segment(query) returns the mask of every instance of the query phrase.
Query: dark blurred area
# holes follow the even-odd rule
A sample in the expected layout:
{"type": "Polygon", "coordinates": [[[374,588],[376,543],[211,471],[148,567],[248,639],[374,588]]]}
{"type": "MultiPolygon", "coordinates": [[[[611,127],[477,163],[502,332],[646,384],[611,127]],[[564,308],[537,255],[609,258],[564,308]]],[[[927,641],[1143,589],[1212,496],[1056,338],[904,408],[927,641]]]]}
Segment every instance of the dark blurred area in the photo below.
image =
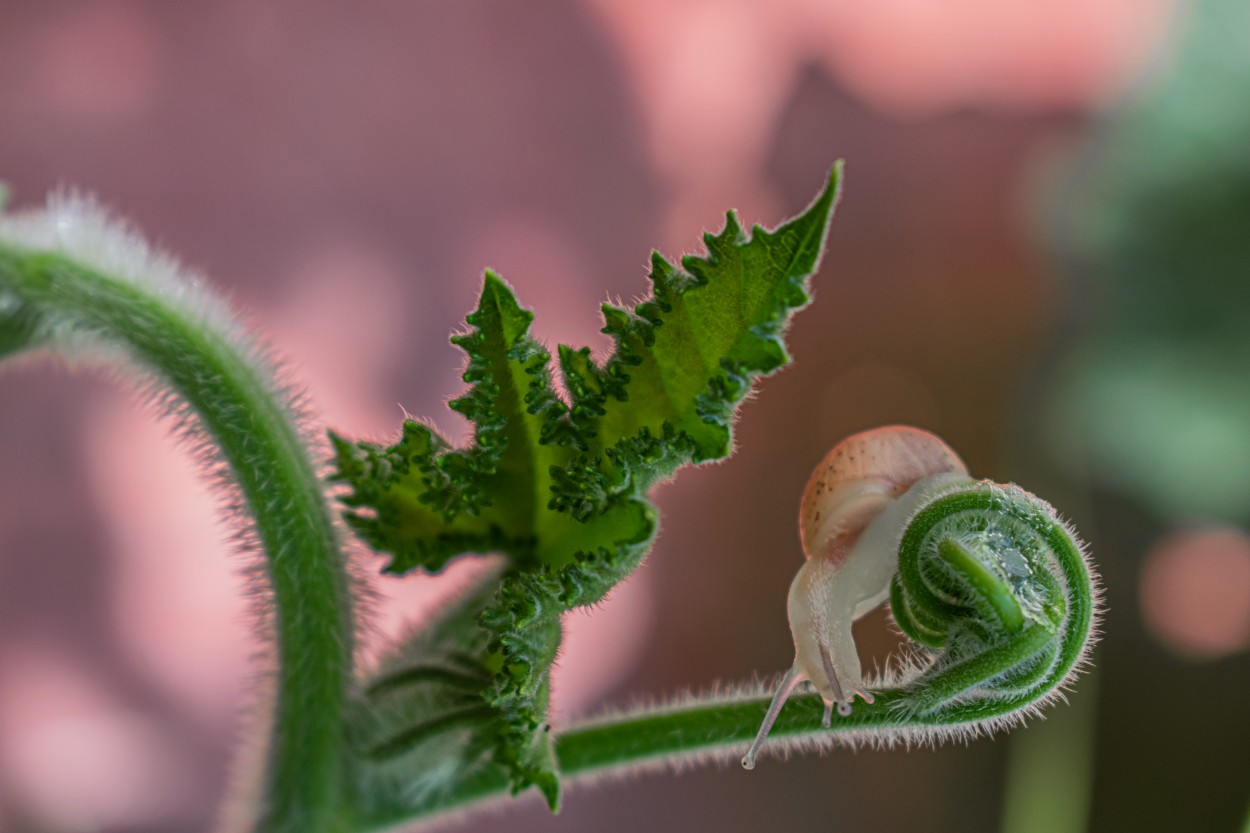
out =
{"type": "MultiPolygon", "coordinates": [[[[762,763],[754,773],[712,768],[573,789],[558,818],[531,798],[447,829],[622,830],[1174,831],[1238,829],[1246,813],[1250,620],[1250,381],[1250,152],[1250,15],[1232,0],[1174,8],[1161,0],[1000,4],[952,0],[938,10],[910,2],[611,0],[504,2],[8,2],[0,4],[0,173],[19,208],[64,184],[89,190],[213,281],[284,355],[326,423],[348,435],[387,437],[408,410],[462,435],[465,427],[443,404],[460,390],[461,357],[446,341],[475,299],[483,267],[495,267],[534,311],[540,338],[605,349],[597,303],[642,294],[649,249],[680,256],[736,206],[745,222],[777,223],[811,199],[833,159],[846,158],[846,187],[812,307],[798,316],[789,341],[795,362],[743,408],[736,455],[723,465],[684,472],[659,494],[665,529],[645,568],[598,611],[573,615],[555,686],[557,724],[607,706],[783,671],[793,657],[784,597],[800,560],[796,506],[810,469],[840,437],[877,424],[909,422],[943,434],[979,476],[1018,482],[1048,498],[1086,533],[1106,581],[1110,609],[1095,671],[1045,720],[998,739],[930,750],[859,751],[762,763]]],[[[191,465],[144,407],[110,381],[29,361],[0,375],[0,833],[195,831],[211,829],[257,674],[244,580],[191,465]]],[[[380,633],[418,616],[438,580],[385,582],[380,633]]],[[[862,623],[859,639],[882,662],[895,641],[881,612],[862,623]]]]}

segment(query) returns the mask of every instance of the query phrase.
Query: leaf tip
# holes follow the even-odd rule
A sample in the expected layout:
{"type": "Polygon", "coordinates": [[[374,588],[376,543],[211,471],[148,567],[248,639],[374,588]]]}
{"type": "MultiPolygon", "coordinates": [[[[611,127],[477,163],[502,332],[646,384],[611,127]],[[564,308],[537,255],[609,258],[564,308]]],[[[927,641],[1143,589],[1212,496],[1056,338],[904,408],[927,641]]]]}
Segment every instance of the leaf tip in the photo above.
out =
{"type": "Polygon", "coordinates": [[[831,166],[824,188],[801,213],[775,231],[774,235],[783,236],[788,232],[797,234],[795,269],[810,275],[815,272],[824,253],[835,210],[841,198],[843,160],[838,160],[831,166]]]}
{"type": "MultiPolygon", "coordinates": [[[[505,318],[514,317],[524,330],[532,320],[533,314],[521,306],[511,285],[491,268],[484,270],[483,284],[476,309],[466,320],[472,325],[480,328],[484,322],[480,316],[487,310],[493,310],[495,315],[499,315],[505,318]]],[[[453,338],[451,343],[458,344],[457,338],[453,338]]]]}
{"type": "Polygon", "coordinates": [[[559,814],[561,807],[561,792],[558,778],[553,775],[539,780],[536,785],[541,793],[548,806],[549,810],[554,814],[559,814]]]}
{"type": "Polygon", "coordinates": [[[507,283],[495,270],[488,268],[484,270],[482,294],[484,298],[489,295],[493,295],[501,293],[512,294],[510,286],[507,283]]]}
{"type": "Polygon", "coordinates": [[[844,164],[844,160],[839,159],[832,164],[824,187],[804,212],[803,211],[799,218],[810,218],[823,227],[826,233],[830,227],[833,214],[841,196],[844,164]]]}

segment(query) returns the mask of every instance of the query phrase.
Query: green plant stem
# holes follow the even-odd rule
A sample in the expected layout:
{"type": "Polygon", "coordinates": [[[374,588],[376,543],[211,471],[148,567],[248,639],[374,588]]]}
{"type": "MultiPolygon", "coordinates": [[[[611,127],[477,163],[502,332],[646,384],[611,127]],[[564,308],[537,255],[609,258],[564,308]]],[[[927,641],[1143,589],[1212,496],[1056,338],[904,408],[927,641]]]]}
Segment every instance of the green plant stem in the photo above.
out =
{"type": "MultiPolygon", "coordinates": [[[[616,716],[610,720],[571,727],[556,737],[556,750],[562,782],[570,787],[599,775],[614,774],[708,758],[736,761],[754,738],[771,697],[763,694],[755,698],[687,703],[664,710],[648,709],[616,716]]],[[[898,689],[876,691],[874,704],[858,703],[849,717],[836,716],[831,729],[820,728],[824,704],[816,694],[792,698],[769,734],[772,741],[844,737],[849,744],[900,741],[922,742],[926,737],[957,736],[960,731],[1021,710],[1021,701],[1013,697],[997,703],[978,702],[952,704],[921,715],[899,707],[915,693],[898,689]]],[[[509,794],[509,781],[502,769],[485,768],[457,783],[451,790],[414,806],[392,809],[361,821],[362,830],[381,830],[504,798],[509,794]]]]}
{"type": "MultiPolygon", "coordinates": [[[[207,442],[227,463],[268,561],[274,600],[278,666],[274,725],[255,830],[267,833],[343,833],[350,830],[375,830],[430,818],[507,795],[514,784],[528,784],[469,744],[471,766],[440,790],[398,790],[393,795],[358,795],[348,784],[369,784],[370,756],[386,768],[410,752],[413,740],[477,725],[494,713],[479,703],[415,725],[358,757],[345,724],[352,674],[352,606],[343,560],[324,494],[286,392],[273,380],[266,361],[216,313],[198,313],[174,292],[102,273],[58,253],[26,251],[0,242],[0,356],[38,344],[81,355],[85,343],[104,345],[107,357],[122,351],[184,398],[207,442]]],[[[1078,543],[1048,507],[1013,488],[972,486],[938,498],[912,520],[901,546],[896,615],[902,625],[915,619],[925,644],[955,646],[929,666],[874,692],[875,698],[822,730],[823,703],[818,696],[795,697],[771,729],[775,741],[887,745],[963,738],[1014,724],[1052,698],[1085,656],[1097,603],[1093,583],[1078,543]],[[1001,578],[961,545],[949,544],[939,558],[959,578],[954,589],[927,589],[918,557],[924,531],[950,514],[1003,512],[1038,534],[1050,559],[1034,582],[1045,604],[1036,610],[1000,593],[1001,578]],[[965,585],[973,597],[969,604],[947,602],[946,596],[965,585]],[[983,612],[996,627],[977,618],[983,612]]],[[[554,756],[560,774],[570,782],[708,757],[735,760],[753,739],[771,698],[760,691],[711,696],[661,708],[647,708],[570,728],[557,736],[542,767],[554,756]]],[[[463,674],[413,655],[414,664],[374,684],[374,696],[418,683],[475,687],[463,674]]],[[[410,754],[415,776],[432,762],[410,754]]]]}
{"type": "MultiPolygon", "coordinates": [[[[896,688],[874,691],[875,703],[857,704],[850,715],[836,718],[831,728],[821,729],[824,702],[815,695],[793,698],[774,724],[770,736],[774,740],[842,740],[848,743],[913,743],[962,738],[1015,724],[1052,697],[1084,655],[1095,607],[1094,585],[1084,559],[1064,526],[1035,508],[1019,517],[1045,539],[1066,591],[1062,606],[1067,611],[1060,622],[1034,621],[983,652],[896,688]],[[1028,685],[1025,690],[1004,689],[986,694],[968,694],[981,683],[997,679],[1031,661],[1038,666],[1016,682],[1028,685]]],[[[570,784],[597,774],[628,771],[708,757],[735,760],[754,738],[771,697],[763,693],[751,698],[710,697],[702,701],[690,701],[665,709],[645,709],[569,729],[556,736],[555,751],[563,783],[570,784]]],[[[485,767],[451,786],[447,791],[406,807],[391,806],[361,821],[365,829],[378,830],[464,808],[508,794],[509,779],[502,769],[485,767]]],[[[946,511],[963,508],[985,509],[1001,499],[995,492],[981,492],[943,497],[932,505],[946,511]]]]}
{"type": "Polygon", "coordinates": [[[349,589],[337,537],[321,486],[284,394],[252,349],[213,324],[213,316],[192,314],[185,305],[147,287],[90,269],[57,254],[24,251],[0,245],[0,289],[10,309],[0,324],[21,322],[8,328],[10,342],[32,333],[42,346],[83,354],[83,340],[124,351],[184,399],[230,468],[267,560],[272,587],[277,655],[275,713],[257,830],[319,833],[348,829],[351,802],[347,787],[343,711],[352,669],[352,619],[349,589]],[[56,339],[62,332],[70,337],[65,344],[56,339]]]}

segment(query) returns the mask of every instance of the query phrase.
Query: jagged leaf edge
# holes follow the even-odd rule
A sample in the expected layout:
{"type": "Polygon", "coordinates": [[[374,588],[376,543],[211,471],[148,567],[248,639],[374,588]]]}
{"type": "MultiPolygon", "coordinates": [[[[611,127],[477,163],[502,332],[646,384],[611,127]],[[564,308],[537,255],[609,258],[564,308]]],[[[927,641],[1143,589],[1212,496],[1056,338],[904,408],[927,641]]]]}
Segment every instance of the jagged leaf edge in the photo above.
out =
{"type": "MultiPolygon", "coordinates": [[[[502,579],[496,601],[478,620],[490,635],[490,647],[500,655],[502,669],[486,700],[503,715],[505,724],[495,743],[499,761],[510,771],[514,792],[537,785],[553,809],[559,806],[559,784],[546,714],[551,668],[561,638],[560,615],[568,609],[595,602],[638,566],[649,550],[657,528],[657,515],[645,492],[658,479],[670,475],[685,462],[720,459],[729,453],[728,432],[723,453],[695,459],[695,451],[685,437],[665,422],[661,436],[643,435],[624,437],[602,453],[629,473],[609,483],[590,484],[613,496],[599,506],[627,500],[641,509],[645,533],[633,541],[618,541],[593,553],[576,552],[572,562],[554,570],[540,563],[536,570],[511,572],[502,579]]],[[[589,351],[560,347],[560,362],[571,396],[572,406],[547,407],[544,438],[558,444],[587,449],[583,415],[593,415],[607,398],[628,399],[628,367],[637,362],[629,340],[647,343],[664,320],[667,292],[683,293],[705,284],[718,264],[718,251],[727,246],[746,246],[771,239],[820,213],[815,245],[796,246],[796,254],[811,253],[807,264],[791,264],[780,294],[752,331],[760,360],[723,361],[722,372],[712,377],[697,407],[703,419],[731,427],[734,410],[746,396],[754,379],[775,371],[789,361],[780,337],[791,315],[810,301],[805,283],[817,267],[840,190],[841,162],[831,170],[826,187],[806,210],[771,233],[757,225],[745,239],[732,211],[720,235],[705,234],[709,257],[688,256],[681,262],[690,275],[682,275],[657,253],[653,255],[653,294],[630,311],[604,304],[605,332],[614,338],[617,347],[601,368],[589,359],[589,351]]],[[[507,551],[516,542],[501,534],[483,539],[440,535],[428,562],[440,569],[455,552],[507,551]]],[[[404,429],[427,433],[430,444],[443,446],[421,461],[423,474],[435,476],[440,456],[471,453],[477,444],[454,450],[430,427],[409,420],[404,429]]],[[[341,467],[382,459],[388,451],[367,443],[349,443],[332,434],[341,467]]],[[[547,354],[528,334],[532,314],[524,311],[529,320],[516,340],[536,347],[529,354],[534,369],[542,390],[551,391],[547,354]]],[[[350,512],[349,521],[378,549],[376,530],[369,517],[350,512]]],[[[454,403],[473,403],[467,415],[488,415],[475,386],[454,403]]],[[[359,489],[344,500],[351,505],[368,505],[359,489]]],[[[488,271],[483,295],[493,279],[516,301],[504,283],[488,271]]],[[[473,343],[468,335],[453,340],[467,352],[473,343]]],[[[566,466],[569,484],[578,484],[578,473],[566,466]]],[[[489,473],[489,467],[468,466],[469,470],[489,473]]],[[[469,383],[475,357],[470,353],[469,383]]],[[[491,421],[489,430],[501,430],[491,421]]]]}

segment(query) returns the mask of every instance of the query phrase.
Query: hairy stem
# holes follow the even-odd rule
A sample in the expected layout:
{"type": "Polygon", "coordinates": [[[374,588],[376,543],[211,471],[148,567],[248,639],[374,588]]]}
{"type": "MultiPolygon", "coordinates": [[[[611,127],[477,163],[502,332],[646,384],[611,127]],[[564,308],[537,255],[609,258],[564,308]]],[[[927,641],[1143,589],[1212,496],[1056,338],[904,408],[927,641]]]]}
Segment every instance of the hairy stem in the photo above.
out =
{"type": "Polygon", "coordinates": [[[267,559],[273,594],[277,659],[274,725],[257,830],[313,833],[346,829],[349,806],[342,711],[352,670],[352,616],[349,589],[339,544],[319,479],[296,424],[294,409],[255,351],[212,314],[196,314],[181,287],[152,285],[101,272],[60,254],[25,250],[0,241],[0,342],[11,352],[24,341],[81,356],[102,348],[108,356],[120,350],[167,385],[189,406],[210,443],[218,449],[254,522],[255,536],[267,559]]]}
{"type": "MultiPolygon", "coordinates": [[[[650,708],[567,729],[556,737],[556,749],[562,782],[569,787],[596,776],[626,773],[706,759],[737,761],[756,734],[771,696],[763,691],[757,696],[733,700],[719,698],[683,703],[670,709],[650,708]]],[[[831,729],[822,729],[823,701],[815,694],[793,698],[772,728],[770,746],[798,742],[827,746],[915,743],[970,736],[995,718],[1011,716],[1033,701],[1010,698],[997,702],[953,703],[926,713],[915,714],[908,707],[916,693],[901,689],[874,690],[875,703],[857,704],[849,717],[836,716],[831,729]]],[[[503,798],[509,794],[508,776],[501,769],[485,768],[460,781],[448,791],[411,806],[391,809],[361,821],[363,830],[382,829],[503,798]]]]}
{"type": "MultiPolygon", "coordinates": [[[[857,705],[849,716],[839,716],[828,730],[820,728],[825,706],[819,696],[798,697],[779,715],[770,736],[784,746],[882,745],[923,743],[966,738],[1015,725],[1057,696],[1085,656],[1098,603],[1094,581],[1072,532],[1054,517],[1052,509],[1019,490],[973,483],[971,489],[935,498],[912,522],[903,538],[905,552],[927,534],[931,520],[956,512],[1001,512],[1009,522],[1035,531],[1049,555],[1035,581],[1046,591],[1044,604],[1030,617],[1017,616],[1019,600],[1005,598],[998,579],[959,544],[938,545],[940,559],[962,576],[970,590],[987,604],[957,605],[938,599],[909,608],[937,625],[947,608],[970,620],[951,639],[956,655],[932,654],[932,666],[917,667],[874,692],[875,702],[857,705]],[[977,621],[979,608],[993,623],[977,621]]],[[[729,697],[713,696],[660,709],[644,709],[571,728],[558,735],[554,746],[563,783],[610,772],[627,772],[696,759],[736,759],[753,738],[770,700],[761,690],[729,697]]],[[[374,830],[464,807],[505,794],[510,783],[502,769],[483,768],[424,800],[370,814],[365,825],[374,830]]],[[[903,583],[920,569],[913,559],[901,559],[903,583]]],[[[919,577],[915,589],[925,590],[919,577]]]]}

